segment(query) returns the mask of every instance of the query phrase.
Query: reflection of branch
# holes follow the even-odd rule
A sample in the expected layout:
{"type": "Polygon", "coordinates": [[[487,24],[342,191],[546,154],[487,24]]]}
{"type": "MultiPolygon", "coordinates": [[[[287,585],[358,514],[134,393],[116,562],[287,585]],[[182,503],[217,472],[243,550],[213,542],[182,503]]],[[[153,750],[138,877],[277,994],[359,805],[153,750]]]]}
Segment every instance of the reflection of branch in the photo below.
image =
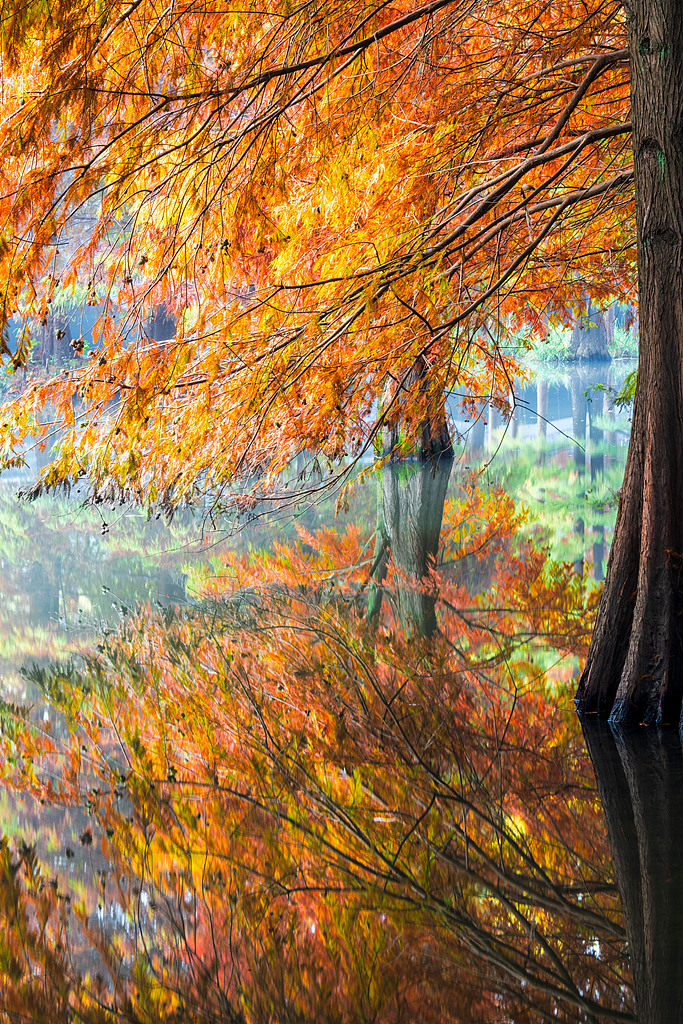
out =
{"type": "Polygon", "coordinates": [[[372,579],[382,560],[386,551],[390,548],[390,543],[388,537],[384,536],[382,540],[381,548],[377,554],[369,571],[366,577],[363,581],[357,593],[358,598],[362,594],[368,584],[372,579]]]}

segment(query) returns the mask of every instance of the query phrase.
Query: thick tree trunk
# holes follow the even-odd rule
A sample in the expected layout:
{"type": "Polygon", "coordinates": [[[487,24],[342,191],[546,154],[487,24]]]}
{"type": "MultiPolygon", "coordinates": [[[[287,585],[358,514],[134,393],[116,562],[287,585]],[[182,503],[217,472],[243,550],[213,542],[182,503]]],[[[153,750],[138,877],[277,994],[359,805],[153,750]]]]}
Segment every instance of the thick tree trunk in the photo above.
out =
{"type": "Polygon", "coordinates": [[[679,720],[683,690],[683,119],[683,19],[679,0],[634,0],[629,5],[629,35],[639,274],[640,360],[630,445],[615,532],[598,619],[576,700],[581,711],[609,714],[614,722],[673,722],[679,720]]]}
{"type": "Polygon", "coordinates": [[[683,1020],[683,859],[683,761],[679,738],[670,731],[637,731],[616,741],[607,724],[592,720],[584,721],[584,730],[607,823],[616,880],[621,894],[630,951],[639,1024],[669,1024],[683,1020]]]}
{"type": "Polygon", "coordinates": [[[382,398],[382,406],[386,411],[386,421],[382,431],[383,454],[388,455],[394,460],[409,458],[429,459],[438,458],[452,458],[454,453],[447,422],[443,392],[435,390],[431,381],[426,360],[420,357],[405,381],[389,380],[382,398]],[[420,430],[415,431],[412,426],[417,421],[420,430]]]}
{"type": "Polygon", "coordinates": [[[580,361],[599,360],[609,360],[608,337],[606,318],[605,312],[598,309],[588,297],[585,309],[577,318],[570,344],[570,358],[580,361]]]}

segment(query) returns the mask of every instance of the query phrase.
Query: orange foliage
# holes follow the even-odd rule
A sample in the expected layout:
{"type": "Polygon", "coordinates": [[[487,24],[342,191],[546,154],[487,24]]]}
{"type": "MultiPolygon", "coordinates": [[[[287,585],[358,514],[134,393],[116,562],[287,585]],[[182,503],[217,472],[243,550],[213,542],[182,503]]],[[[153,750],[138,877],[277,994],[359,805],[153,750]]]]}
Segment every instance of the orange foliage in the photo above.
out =
{"type": "MultiPolygon", "coordinates": [[[[30,383],[2,413],[5,461],[20,459],[25,439],[61,431],[61,448],[39,479],[38,490],[89,476],[94,492],[176,505],[256,471],[270,481],[299,451],[316,451],[334,462],[370,449],[396,404],[410,441],[449,390],[468,403],[485,394],[505,406],[517,365],[502,341],[514,329],[542,332],[547,319],[567,319],[588,288],[597,302],[634,291],[628,70],[623,9],[616,0],[540,4],[522,0],[435,0],[418,7],[402,0],[293,5],[249,0],[236,8],[201,0],[161,9],[149,0],[66,1],[48,11],[39,0],[0,4],[2,60],[0,246],[3,322],[48,323],[52,303],[76,291],[87,305],[102,304],[92,347],[61,376],[30,383]],[[403,402],[399,385],[420,365],[427,381],[403,402]],[[159,341],[149,317],[175,322],[175,337],[159,341]]],[[[20,365],[26,354],[23,340],[11,358],[20,365]]]]}

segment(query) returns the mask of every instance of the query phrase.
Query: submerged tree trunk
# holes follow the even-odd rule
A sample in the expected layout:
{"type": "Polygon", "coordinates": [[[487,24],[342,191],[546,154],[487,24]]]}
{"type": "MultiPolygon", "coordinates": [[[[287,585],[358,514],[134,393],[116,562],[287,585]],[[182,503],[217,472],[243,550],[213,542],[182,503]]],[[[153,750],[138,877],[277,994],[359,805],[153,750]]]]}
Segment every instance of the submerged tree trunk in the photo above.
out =
{"type": "Polygon", "coordinates": [[[402,627],[409,636],[427,638],[433,636],[437,628],[434,592],[429,580],[429,573],[436,563],[446,493],[452,465],[451,461],[446,459],[422,465],[386,466],[382,469],[381,488],[378,482],[376,539],[372,581],[369,588],[367,615],[368,624],[374,627],[379,619],[389,557],[401,574],[394,594],[402,627]]]}
{"type": "Polygon", "coordinates": [[[683,139],[683,22],[679,0],[632,0],[629,27],[640,305],[640,359],[630,444],[616,527],[598,619],[576,698],[580,711],[609,714],[614,722],[654,723],[679,721],[683,688],[683,139]]]}
{"type": "Polygon", "coordinates": [[[683,1020],[683,844],[683,760],[679,738],[670,731],[637,731],[616,741],[608,725],[594,720],[584,721],[584,733],[593,765],[607,824],[616,879],[621,895],[629,944],[639,1024],[670,1024],[683,1020]]]}

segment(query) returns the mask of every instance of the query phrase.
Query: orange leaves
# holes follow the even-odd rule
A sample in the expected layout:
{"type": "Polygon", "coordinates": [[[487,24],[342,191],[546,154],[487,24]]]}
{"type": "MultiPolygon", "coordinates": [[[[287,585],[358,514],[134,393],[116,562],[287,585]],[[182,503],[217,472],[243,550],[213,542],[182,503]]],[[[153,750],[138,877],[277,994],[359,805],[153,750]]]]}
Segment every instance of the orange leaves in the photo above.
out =
{"type": "MultiPolygon", "coordinates": [[[[90,424],[87,446],[69,433],[50,479],[69,483],[87,466],[94,489],[142,496],[148,488],[175,504],[193,500],[204,489],[220,491],[248,472],[270,483],[298,452],[312,450],[333,460],[367,451],[383,423],[375,408],[389,381],[402,379],[427,359],[433,392],[506,401],[517,367],[504,342],[510,327],[538,330],[547,315],[566,319],[587,287],[604,300],[633,290],[627,72],[622,13],[615,7],[566,3],[531,13],[527,3],[437,1],[417,8],[403,2],[275,9],[254,0],[238,12],[195,0],[176,15],[144,2],[95,10],[72,0],[48,14],[33,0],[18,13],[2,8],[6,57],[11,61],[0,140],[4,185],[0,199],[0,276],[6,284],[2,318],[36,316],[56,278],[90,302],[107,303],[101,319],[106,372],[82,368],[51,386],[51,400],[62,388],[59,421],[70,427],[69,401],[90,424]],[[174,318],[186,368],[143,328],[150,310],[163,304],[174,318]]],[[[407,448],[420,439],[422,395],[415,393],[401,410],[407,448]]],[[[2,417],[22,420],[21,401],[2,417]]]]}

